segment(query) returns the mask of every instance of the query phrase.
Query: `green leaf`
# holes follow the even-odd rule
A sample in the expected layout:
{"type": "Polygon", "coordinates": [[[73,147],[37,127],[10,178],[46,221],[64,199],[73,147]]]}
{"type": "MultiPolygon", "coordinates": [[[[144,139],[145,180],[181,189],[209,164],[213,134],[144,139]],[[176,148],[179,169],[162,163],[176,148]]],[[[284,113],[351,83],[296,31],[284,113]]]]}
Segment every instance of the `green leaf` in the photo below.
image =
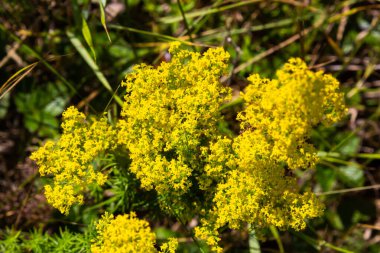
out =
{"type": "Polygon", "coordinates": [[[339,179],[341,181],[346,185],[350,187],[355,187],[362,186],[364,183],[365,179],[363,170],[358,167],[354,165],[346,165],[348,166],[339,167],[337,172],[337,176],[339,179]]]}
{"type": "Polygon", "coordinates": [[[66,106],[66,102],[68,101],[62,97],[57,97],[52,100],[52,101],[48,103],[44,109],[44,111],[48,112],[50,115],[57,116],[61,114],[65,108],[66,106]]]}
{"type": "Polygon", "coordinates": [[[154,230],[154,231],[158,240],[163,240],[168,239],[172,237],[177,237],[177,234],[173,231],[164,227],[159,227],[154,230]]]}
{"type": "Polygon", "coordinates": [[[84,17],[82,15],[82,33],[84,37],[86,42],[90,48],[92,52],[94,58],[96,61],[96,55],[93,44],[91,33],[87,23],[84,17]]]}
{"type": "Polygon", "coordinates": [[[359,137],[355,135],[352,135],[349,139],[345,141],[344,145],[341,146],[337,151],[345,155],[352,155],[356,154],[360,147],[360,141],[361,141],[359,137]]]}
{"type": "Polygon", "coordinates": [[[32,133],[37,131],[39,136],[54,137],[58,134],[59,123],[56,117],[62,113],[66,106],[68,100],[68,96],[66,87],[62,86],[58,88],[56,83],[48,83],[42,87],[29,87],[29,90],[17,93],[14,97],[15,104],[18,111],[23,114],[25,127],[32,133]]]}
{"type": "Polygon", "coordinates": [[[250,224],[249,226],[250,231],[249,234],[249,252],[252,253],[261,253],[261,251],[260,244],[256,235],[256,231],[254,229],[250,224]]]}
{"type": "Polygon", "coordinates": [[[319,166],[317,166],[316,174],[316,178],[317,180],[324,192],[332,190],[333,187],[336,179],[336,171],[333,169],[325,167],[319,166]]]}
{"type": "Polygon", "coordinates": [[[39,131],[37,132],[41,136],[46,136],[53,137],[57,134],[59,126],[59,123],[57,119],[53,116],[48,113],[44,112],[32,112],[32,113],[24,115],[24,121],[25,127],[31,132],[39,131]]]}
{"type": "Polygon", "coordinates": [[[235,133],[230,129],[228,123],[224,120],[220,120],[222,121],[218,122],[218,128],[221,132],[222,133],[226,135],[231,138],[233,138],[235,135],[235,133]]]}
{"type": "Polygon", "coordinates": [[[279,233],[276,227],[274,226],[270,226],[270,230],[276,241],[278,245],[280,253],[284,253],[285,252],[284,249],[279,233]]]}
{"type": "Polygon", "coordinates": [[[342,221],[339,215],[335,212],[333,212],[329,210],[328,209],[325,213],[327,219],[331,225],[333,227],[338,230],[343,230],[344,228],[343,222],[342,221]]]}
{"type": "Polygon", "coordinates": [[[98,0],[100,8],[101,20],[101,22],[106,32],[108,38],[110,42],[112,42],[108,31],[106,23],[106,19],[105,15],[104,6],[106,2],[105,0],[103,4],[102,2],[103,2],[102,0],[98,0]]]}

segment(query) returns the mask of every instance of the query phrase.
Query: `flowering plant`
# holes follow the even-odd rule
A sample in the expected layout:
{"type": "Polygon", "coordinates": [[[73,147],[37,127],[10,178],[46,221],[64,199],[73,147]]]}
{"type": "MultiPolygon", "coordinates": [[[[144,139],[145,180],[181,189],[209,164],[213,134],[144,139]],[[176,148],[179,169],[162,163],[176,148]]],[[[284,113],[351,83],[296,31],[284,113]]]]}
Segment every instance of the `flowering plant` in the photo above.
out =
{"type": "MultiPolygon", "coordinates": [[[[177,42],[170,46],[171,61],[162,63],[156,68],[143,64],[136,66],[122,84],[127,89],[120,119],[113,126],[104,118],[90,119],[73,107],[68,108],[63,116],[63,134],[57,142],[50,141],[31,155],[40,167],[40,174],[53,176],[52,183],[45,186],[45,194],[49,203],[67,215],[73,204],[84,202],[84,193],[88,185],[95,184],[101,186],[112,179],[113,173],[100,171],[105,162],[104,156],[120,155],[129,161],[128,166],[115,163],[114,170],[133,173],[142,191],[151,191],[155,193],[162,212],[184,221],[199,216],[200,224],[194,228],[194,235],[208,244],[213,251],[221,252],[219,233],[221,228],[244,229],[248,223],[254,230],[274,226],[283,229],[305,229],[306,220],[323,214],[323,205],[309,189],[299,194],[296,178],[286,171],[297,169],[312,169],[318,161],[316,151],[308,141],[312,128],[320,124],[328,125],[339,121],[346,112],[342,93],[338,92],[339,82],[330,75],[310,71],[301,59],[291,59],[277,72],[277,79],[265,79],[256,74],[248,78],[249,84],[241,95],[246,107],[238,114],[241,131],[237,137],[229,138],[217,127],[222,117],[220,107],[231,99],[231,89],[221,84],[220,77],[227,73],[229,55],[221,48],[212,48],[202,54],[181,49],[177,42]]],[[[140,252],[131,245],[143,244],[147,252],[153,252],[155,237],[149,229],[147,222],[138,220],[135,214],[115,217],[106,214],[97,225],[99,239],[91,248],[93,252],[117,252],[140,252]]],[[[176,244],[172,239],[170,245],[163,245],[163,250],[174,251],[176,244]]]]}

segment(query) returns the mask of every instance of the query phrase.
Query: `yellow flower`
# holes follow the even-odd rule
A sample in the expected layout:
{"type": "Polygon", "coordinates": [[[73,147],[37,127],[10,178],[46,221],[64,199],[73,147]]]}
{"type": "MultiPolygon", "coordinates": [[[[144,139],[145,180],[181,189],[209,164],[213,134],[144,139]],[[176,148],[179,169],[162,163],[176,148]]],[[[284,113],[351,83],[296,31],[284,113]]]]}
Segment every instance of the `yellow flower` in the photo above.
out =
{"type": "Polygon", "coordinates": [[[140,179],[142,187],[148,190],[154,189],[160,194],[181,195],[187,192],[192,185],[191,177],[195,170],[201,169],[199,161],[199,149],[210,140],[217,138],[217,122],[221,116],[219,110],[220,105],[229,98],[231,90],[220,85],[219,78],[226,72],[229,55],[221,48],[210,49],[203,54],[180,49],[179,43],[173,43],[169,50],[172,55],[171,61],[162,63],[156,68],[142,64],[135,67],[132,73],[126,75],[126,81],[122,83],[126,88],[127,93],[121,114],[122,118],[118,124],[118,143],[125,146],[129,150],[132,161],[130,169],[140,179]]]}
{"type": "Polygon", "coordinates": [[[163,244],[160,248],[161,249],[160,252],[167,253],[175,253],[177,248],[178,248],[178,240],[175,238],[169,238],[169,241],[163,244]]]}
{"type": "MultiPolygon", "coordinates": [[[[263,78],[256,74],[249,77],[250,84],[242,94],[246,107],[237,117],[241,122],[242,133],[231,142],[226,140],[210,146],[211,153],[205,149],[208,163],[205,167],[205,175],[219,175],[213,199],[213,207],[209,209],[200,227],[196,228],[196,235],[207,242],[214,251],[218,251],[217,242],[217,229],[226,225],[234,229],[240,229],[248,223],[256,229],[264,228],[272,225],[283,229],[292,228],[297,230],[305,228],[307,219],[318,217],[323,214],[323,205],[309,189],[300,195],[295,177],[285,175],[285,169],[308,169],[313,167],[317,161],[317,157],[314,147],[307,142],[312,128],[319,124],[331,124],[341,119],[346,112],[342,93],[338,92],[339,84],[337,80],[330,75],[308,70],[306,64],[299,59],[290,59],[284,67],[277,71],[277,79],[272,80],[263,78]]],[[[209,177],[201,186],[205,189],[211,185],[212,181],[209,177]]]]}
{"type": "Polygon", "coordinates": [[[58,208],[60,212],[68,214],[70,207],[74,204],[79,204],[83,203],[83,192],[89,184],[94,184],[103,185],[106,180],[106,176],[100,172],[96,171],[95,164],[99,163],[99,159],[104,155],[106,151],[114,148],[116,132],[112,127],[108,125],[105,119],[87,121],[85,115],[73,107],[69,107],[63,114],[63,121],[62,125],[63,133],[58,141],[47,141],[45,145],[32,154],[31,157],[39,166],[39,171],[42,176],[53,176],[53,181],[51,185],[45,186],[45,193],[47,200],[53,207],[58,208]]]}
{"type": "MultiPolygon", "coordinates": [[[[45,186],[45,194],[50,204],[67,214],[71,205],[84,202],[83,192],[89,184],[103,185],[108,178],[97,169],[101,164],[101,158],[118,146],[123,148],[131,162],[129,169],[140,180],[142,189],[156,191],[162,208],[172,214],[179,215],[184,219],[199,215],[202,225],[195,228],[195,235],[207,243],[213,252],[221,252],[218,229],[227,226],[233,229],[240,229],[248,223],[256,229],[274,226],[284,229],[291,228],[298,230],[306,227],[306,220],[322,215],[323,206],[310,189],[300,194],[295,178],[284,173],[290,169],[311,169],[318,161],[315,148],[308,142],[312,128],[320,124],[328,125],[339,121],[346,113],[343,96],[338,90],[339,82],[330,75],[310,71],[301,59],[292,59],[277,71],[277,79],[265,79],[254,73],[248,79],[250,83],[241,95],[245,102],[245,109],[237,115],[242,131],[235,139],[224,138],[216,126],[221,119],[220,106],[231,97],[231,90],[223,86],[219,79],[227,70],[228,53],[221,48],[209,49],[203,54],[182,50],[179,43],[173,43],[169,50],[172,55],[171,61],[162,63],[156,68],[143,64],[136,66],[123,83],[126,88],[126,94],[120,118],[115,129],[107,124],[105,119],[89,120],[75,108],[69,107],[63,115],[63,134],[57,142],[49,141],[31,156],[36,161],[42,176],[53,176],[53,184],[45,186]]],[[[98,241],[91,246],[92,252],[155,252],[155,235],[151,232],[148,222],[137,219],[135,214],[114,216],[107,214],[97,223],[98,241]]],[[[163,252],[174,253],[178,243],[174,238],[160,247],[163,252]]]]}
{"type": "Polygon", "coordinates": [[[251,153],[264,156],[264,158],[286,163],[289,169],[313,167],[317,161],[316,153],[313,147],[306,143],[313,127],[321,123],[328,125],[338,121],[344,116],[347,110],[343,100],[343,94],[338,92],[339,83],[335,78],[320,71],[315,73],[307,69],[306,65],[301,59],[293,58],[277,72],[277,79],[272,80],[261,78],[256,74],[249,77],[250,84],[242,96],[246,103],[246,109],[237,116],[241,121],[241,127],[250,132],[254,129],[254,136],[250,133],[248,138],[252,138],[251,144],[254,149],[251,153]]]}
{"type": "Polygon", "coordinates": [[[210,248],[212,252],[221,253],[223,252],[223,250],[218,244],[219,240],[220,242],[219,234],[217,230],[217,228],[214,224],[210,224],[207,219],[202,219],[202,226],[195,227],[194,232],[196,237],[199,239],[203,240],[210,248]]]}
{"type": "MultiPolygon", "coordinates": [[[[105,213],[96,225],[97,233],[98,234],[96,239],[91,246],[91,252],[96,253],[107,253],[111,252],[116,253],[154,253],[158,252],[155,247],[156,239],[155,235],[151,230],[148,222],[137,218],[135,213],[131,212],[130,214],[118,215],[115,219],[112,214],[105,213]]],[[[170,253],[174,253],[178,245],[178,241],[174,238],[170,238],[169,241],[161,246],[161,252],[170,253]]]]}

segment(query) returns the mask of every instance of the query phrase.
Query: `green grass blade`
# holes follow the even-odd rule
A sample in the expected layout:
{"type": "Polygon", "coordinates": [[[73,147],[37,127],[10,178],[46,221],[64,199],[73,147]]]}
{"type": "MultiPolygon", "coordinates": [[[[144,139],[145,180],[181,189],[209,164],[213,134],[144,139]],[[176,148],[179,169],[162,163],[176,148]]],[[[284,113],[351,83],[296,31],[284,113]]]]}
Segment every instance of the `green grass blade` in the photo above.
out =
{"type": "Polygon", "coordinates": [[[202,33],[201,35],[196,38],[198,39],[205,40],[209,40],[217,38],[223,38],[227,36],[239,35],[240,34],[245,34],[249,32],[253,32],[266,30],[283,27],[286,26],[293,24],[293,20],[291,19],[285,19],[277,21],[268,23],[260,25],[251,26],[247,28],[239,28],[233,29],[230,31],[226,31],[225,27],[218,28],[214,29],[211,29],[207,31],[202,33]]]}
{"type": "Polygon", "coordinates": [[[221,111],[225,109],[233,107],[238,105],[242,105],[244,102],[244,100],[240,97],[237,98],[224,104],[219,107],[219,111],[221,111]]]}
{"type": "Polygon", "coordinates": [[[250,225],[249,226],[249,253],[261,253],[261,251],[260,244],[256,235],[255,229],[250,225]]]}
{"type": "Polygon", "coordinates": [[[316,249],[320,251],[323,251],[323,248],[329,248],[335,250],[336,252],[349,253],[353,253],[355,252],[339,247],[334,245],[327,242],[323,240],[318,240],[311,237],[303,233],[299,233],[293,232],[291,230],[292,234],[293,234],[305,241],[307,243],[314,247],[316,249]]]}
{"type": "Polygon", "coordinates": [[[355,157],[359,158],[374,159],[376,160],[380,159],[380,154],[362,153],[358,153],[354,155],[355,157]]]}
{"type": "Polygon", "coordinates": [[[187,33],[191,42],[194,43],[193,38],[192,40],[191,30],[188,22],[186,17],[180,0],[177,0],[177,3],[181,13],[182,18],[186,28],[187,33]]]}
{"type": "Polygon", "coordinates": [[[107,28],[106,21],[105,13],[103,4],[101,0],[98,0],[99,4],[100,10],[101,23],[105,31],[110,42],[112,42],[107,28]]]}
{"type": "Polygon", "coordinates": [[[376,185],[366,186],[359,187],[344,189],[340,190],[336,190],[324,192],[322,192],[314,193],[318,196],[321,196],[337,194],[342,194],[350,192],[355,192],[359,191],[380,189],[380,184],[374,184],[376,185]]]}
{"type": "Polygon", "coordinates": [[[82,33],[84,38],[86,42],[90,48],[92,53],[95,60],[96,62],[96,55],[95,50],[93,44],[91,33],[87,23],[84,17],[82,15],[82,33]]]}
{"type": "Polygon", "coordinates": [[[199,46],[205,46],[205,45],[198,43],[194,43],[175,37],[161,34],[147,31],[119,25],[109,25],[109,28],[112,29],[119,30],[123,30],[136,33],[153,37],[158,38],[159,40],[167,42],[178,41],[184,44],[192,46],[192,45],[199,46]]]}
{"type": "Polygon", "coordinates": [[[123,103],[121,98],[115,94],[106,78],[100,70],[98,66],[94,61],[86,50],[83,46],[79,39],[72,33],[72,32],[68,31],[66,33],[70,41],[85,61],[93,71],[96,76],[98,79],[102,84],[113,96],[113,97],[117,103],[118,103],[121,107],[123,103]]]}
{"type": "MultiPolygon", "coordinates": [[[[340,153],[336,152],[330,152],[318,151],[318,157],[322,158],[320,159],[328,160],[330,161],[348,165],[349,164],[354,164],[354,162],[348,161],[346,161],[340,158],[342,155],[340,153]]],[[[351,157],[367,159],[379,160],[380,158],[380,154],[376,153],[358,153],[349,155],[347,156],[351,157]]]]}
{"type": "Polygon", "coordinates": [[[281,239],[279,235],[279,233],[276,227],[274,226],[270,226],[270,230],[276,241],[278,245],[280,253],[284,253],[285,252],[284,249],[281,239]]]}

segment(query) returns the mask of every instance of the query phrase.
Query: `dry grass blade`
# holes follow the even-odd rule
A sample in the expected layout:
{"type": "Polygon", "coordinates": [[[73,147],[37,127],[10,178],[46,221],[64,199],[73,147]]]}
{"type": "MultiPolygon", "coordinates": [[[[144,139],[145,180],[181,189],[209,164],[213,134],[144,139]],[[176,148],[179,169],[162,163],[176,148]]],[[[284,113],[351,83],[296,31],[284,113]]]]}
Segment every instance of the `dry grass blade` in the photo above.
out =
{"type": "Polygon", "coordinates": [[[11,59],[17,60],[18,64],[21,64],[19,65],[23,66],[23,62],[17,54],[16,52],[19,48],[21,43],[15,42],[12,46],[7,52],[6,56],[0,61],[0,69],[11,59]]]}
{"type": "MultiPolygon", "coordinates": [[[[188,18],[195,18],[200,16],[204,16],[208,15],[222,12],[240,7],[251,4],[265,2],[265,0],[248,0],[246,1],[238,1],[234,3],[228,5],[220,6],[215,6],[211,8],[207,7],[208,8],[199,9],[192,12],[187,13],[186,16],[188,18]]],[[[164,17],[159,19],[159,22],[167,24],[174,23],[178,22],[182,20],[182,16],[178,16],[170,16],[164,17]]],[[[305,5],[305,4],[296,1],[288,0],[277,0],[276,2],[307,8],[311,10],[311,11],[315,11],[315,9],[305,5]]]]}
{"type": "Polygon", "coordinates": [[[343,60],[344,54],[341,48],[338,44],[332,37],[327,34],[326,33],[326,38],[328,43],[334,51],[339,58],[343,60]]]}
{"type": "Polygon", "coordinates": [[[92,92],[87,96],[87,97],[80,101],[76,107],[79,109],[83,108],[85,106],[91,102],[92,100],[98,96],[100,92],[98,91],[100,90],[96,90],[92,92]]]}
{"type": "Polygon", "coordinates": [[[19,38],[14,34],[6,29],[5,26],[0,23],[0,30],[4,31],[7,34],[15,41],[21,45],[21,47],[29,53],[36,58],[50,70],[53,74],[57,76],[59,80],[60,80],[68,87],[69,87],[74,94],[77,93],[77,92],[74,86],[63,76],[46,60],[34,49],[26,44],[19,38]]]}
{"type": "Polygon", "coordinates": [[[380,226],[371,225],[367,224],[358,224],[359,227],[372,229],[380,231],[380,226]]]}
{"type": "Polygon", "coordinates": [[[312,26],[307,28],[303,30],[299,33],[292,36],[284,41],[273,47],[259,54],[242,64],[237,67],[233,70],[233,74],[235,74],[241,71],[256,62],[266,57],[283,48],[289,46],[289,45],[305,36],[315,29],[318,28],[325,20],[323,16],[322,18],[318,19],[312,26]]]}
{"type": "Polygon", "coordinates": [[[235,68],[233,72],[235,74],[241,71],[256,62],[260,60],[289,45],[298,40],[303,36],[307,34],[311,31],[312,31],[313,27],[311,27],[302,31],[302,34],[298,34],[294,35],[286,40],[271,48],[259,54],[242,64],[235,68]]]}
{"type": "Polygon", "coordinates": [[[361,11],[369,10],[378,9],[380,8],[380,4],[372,4],[374,5],[359,6],[361,7],[354,8],[347,11],[342,12],[344,13],[337,14],[329,18],[328,22],[331,23],[341,20],[341,18],[353,15],[361,11]]]}
{"type": "MultiPolygon", "coordinates": [[[[234,35],[245,34],[251,32],[262,31],[264,30],[278,28],[283,27],[289,25],[293,23],[293,19],[285,19],[281,20],[264,24],[241,28],[234,29],[230,31],[226,31],[224,27],[212,29],[203,32],[196,37],[196,39],[202,39],[202,40],[206,39],[208,40],[216,38],[223,38],[229,35],[230,36],[234,35]]],[[[185,36],[180,38],[184,39],[187,39],[186,35],[185,36]]]]}
{"type": "MultiPolygon", "coordinates": [[[[247,1],[243,1],[224,6],[219,6],[212,8],[207,8],[196,10],[192,12],[186,14],[187,18],[193,18],[217,13],[243,6],[249,4],[262,2],[264,0],[251,0],[247,1]]],[[[183,19],[181,15],[179,16],[169,16],[159,19],[160,22],[168,24],[173,23],[179,22],[183,19]]]]}
{"type": "Polygon", "coordinates": [[[0,88],[0,99],[19,83],[22,79],[30,73],[38,64],[38,62],[35,62],[25,67],[18,71],[7,80],[0,88]]]}

